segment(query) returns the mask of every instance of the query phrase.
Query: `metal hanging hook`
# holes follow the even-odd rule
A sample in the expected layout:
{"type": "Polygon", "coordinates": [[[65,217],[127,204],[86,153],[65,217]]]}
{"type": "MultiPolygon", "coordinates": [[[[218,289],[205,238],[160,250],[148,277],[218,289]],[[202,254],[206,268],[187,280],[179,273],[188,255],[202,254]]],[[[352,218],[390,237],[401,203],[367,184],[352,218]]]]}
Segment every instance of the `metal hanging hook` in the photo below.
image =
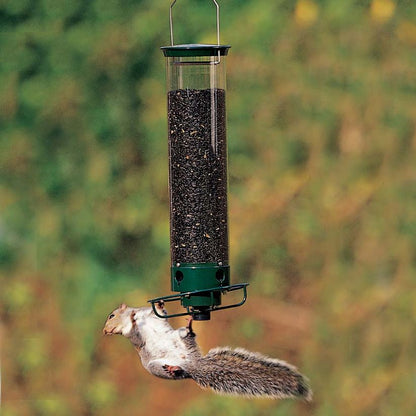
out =
{"type": "MultiPolygon", "coordinates": [[[[217,42],[218,47],[220,44],[220,15],[219,10],[220,8],[218,3],[216,0],[212,0],[216,8],[216,22],[217,42]]],[[[171,46],[174,46],[173,22],[173,17],[172,10],[177,0],[173,0],[173,1],[170,6],[169,14],[170,28],[170,34],[171,46]]]]}

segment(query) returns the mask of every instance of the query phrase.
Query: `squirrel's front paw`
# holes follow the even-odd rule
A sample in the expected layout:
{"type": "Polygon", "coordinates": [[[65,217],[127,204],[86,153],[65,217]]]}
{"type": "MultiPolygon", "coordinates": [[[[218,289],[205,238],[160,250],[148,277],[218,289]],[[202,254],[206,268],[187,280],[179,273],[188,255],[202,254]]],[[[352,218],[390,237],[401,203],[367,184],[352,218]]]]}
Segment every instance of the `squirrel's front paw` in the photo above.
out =
{"type": "Polygon", "coordinates": [[[162,315],[167,315],[167,312],[165,308],[164,307],[164,302],[163,300],[159,300],[156,304],[155,306],[158,313],[162,315]]]}

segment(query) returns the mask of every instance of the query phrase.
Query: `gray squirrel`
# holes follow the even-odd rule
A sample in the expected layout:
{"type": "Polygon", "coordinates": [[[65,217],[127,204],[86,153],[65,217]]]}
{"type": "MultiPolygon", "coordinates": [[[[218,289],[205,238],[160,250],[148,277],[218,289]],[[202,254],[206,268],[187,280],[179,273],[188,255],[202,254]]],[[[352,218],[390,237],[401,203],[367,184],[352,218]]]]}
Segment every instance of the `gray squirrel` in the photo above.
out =
{"type": "MultiPolygon", "coordinates": [[[[232,349],[228,347],[219,347],[211,349],[206,355],[202,355],[196,341],[191,318],[187,326],[174,330],[166,319],[157,317],[151,307],[133,308],[123,304],[108,316],[103,331],[104,335],[121,334],[130,339],[141,359],[142,364],[147,371],[158,377],[175,380],[191,378],[202,388],[210,387],[217,393],[231,395],[239,395],[248,397],[289,398],[301,398],[310,402],[312,395],[307,380],[295,367],[281,360],[270,358],[259,353],[253,353],[241,348],[232,349]]],[[[162,301],[156,307],[159,314],[166,314],[162,301]]]]}

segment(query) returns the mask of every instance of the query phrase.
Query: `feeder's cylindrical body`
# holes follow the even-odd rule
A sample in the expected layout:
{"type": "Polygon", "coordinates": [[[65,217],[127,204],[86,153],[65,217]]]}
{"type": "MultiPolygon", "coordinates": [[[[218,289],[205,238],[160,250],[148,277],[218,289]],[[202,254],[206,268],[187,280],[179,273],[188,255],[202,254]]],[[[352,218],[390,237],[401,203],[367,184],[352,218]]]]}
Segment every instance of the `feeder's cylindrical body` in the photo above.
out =
{"type": "MultiPolygon", "coordinates": [[[[226,140],[225,69],[225,57],[230,46],[212,45],[178,45],[163,48],[167,63],[168,104],[169,178],[170,206],[170,227],[172,274],[172,290],[182,292],[206,289],[229,285],[229,262],[227,192],[227,144],[226,140]]],[[[220,303],[220,291],[209,295],[193,297],[186,306],[211,306],[220,303]]]]}

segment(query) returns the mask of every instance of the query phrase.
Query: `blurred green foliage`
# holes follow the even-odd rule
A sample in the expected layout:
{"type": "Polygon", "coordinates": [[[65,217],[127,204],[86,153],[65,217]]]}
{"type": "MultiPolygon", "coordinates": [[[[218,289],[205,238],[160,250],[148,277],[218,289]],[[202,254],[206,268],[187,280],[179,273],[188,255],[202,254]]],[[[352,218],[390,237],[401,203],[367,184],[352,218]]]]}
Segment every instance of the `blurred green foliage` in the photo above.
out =
{"type": "MultiPolygon", "coordinates": [[[[47,415],[173,414],[182,415],[370,415],[415,414],[416,396],[415,336],[416,202],[416,2],[408,0],[275,0],[221,1],[221,40],[232,45],[228,63],[228,116],[231,244],[233,280],[251,282],[247,306],[214,316],[212,321],[196,328],[204,349],[229,342],[295,362],[310,378],[316,397],[311,405],[293,402],[252,401],[212,396],[189,383],[168,383],[145,374],[126,340],[100,338],[104,317],[121,301],[140,306],[149,298],[169,293],[169,236],[167,182],[166,107],[163,57],[158,47],[168,43],[168,0],[95,0],[91,1],[1,0],[0,5],[0,302],[3,392],[2,413],[6,416],[47,415]]],[[[178,2],[175,8],[175,39],[179,42],[215,42],[214,11],[209,1],[178,2]]]]}

